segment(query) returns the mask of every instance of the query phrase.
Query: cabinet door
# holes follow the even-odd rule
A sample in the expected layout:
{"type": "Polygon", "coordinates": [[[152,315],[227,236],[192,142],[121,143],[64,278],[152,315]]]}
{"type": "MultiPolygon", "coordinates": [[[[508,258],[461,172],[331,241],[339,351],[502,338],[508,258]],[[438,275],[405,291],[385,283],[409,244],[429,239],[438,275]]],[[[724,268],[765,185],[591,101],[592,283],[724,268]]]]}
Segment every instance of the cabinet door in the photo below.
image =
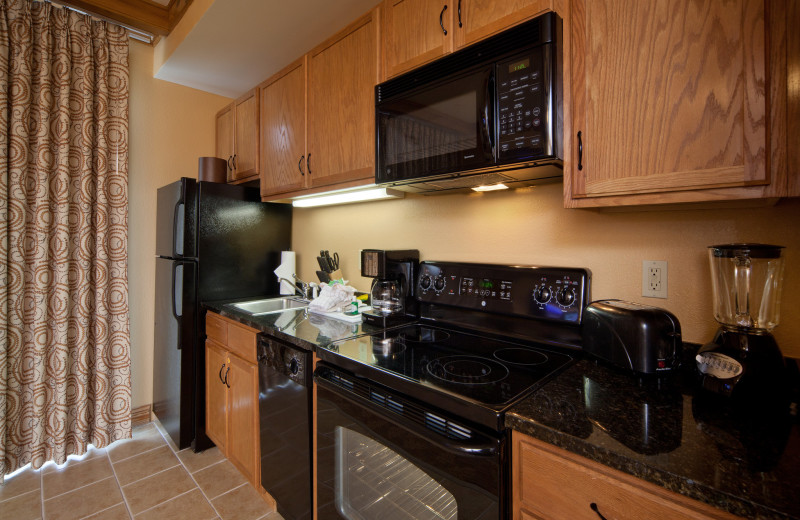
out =
{"type": "Polygon", "coordinates": [[[374,177],[375,136],[374,91],[378,76],[378,10],[375,9],[352,24],[342,32],[308,54],[308,129],[307,162],[311,185],[315,187],[360,180],[371,181],[374,177]]]}
{"type": "Polygon", "coordinates": [[[234,152],[234,116],[233,103],[220,111],[216,116],[216,157],[221,158],[227,161],[227,177],[228,181],[232,181],[232,160],[234,152]]]}
{"type": "Polygon", "coordinates": [[[304,58],[296,62],[270,82],[262,85],[260,90],[261,130],[261,195],[265,196],[303,189],[306,185],[305,165],[305,116],[306,84],[304,58]]]}
{"type": "Polygon", "coordinates": [[[455,0],[450,2],[455,9],[456,43],[456,48],[461,48],[476,42],[526,20],[553,9],[553,0],[497,0],[493,1],[481,0],[455,0]]]}
{"type": "Polygon", "coordinates": [[[258,369],[255,364],[246,362],[231,354],[230,359],[230,371],[228,377],[230,388],[228,392],[229,440],[226,455],[254,485],[258,483],[258,479],[260,455],[258,451],[259,446],[258,425],[258,369]]]}
{"type": "Polygon", "coordinates": [[[206,340],[206,373],[205,377],[206,391],[206,434],[224,454],[228,443],[227,420],[227,388],[223,381],[228,367],[225,351],[212,341],[206,340]]]}
{"type": "Polygon", "coordinates": [[[574,0],[571,9],[572,81],[573,109],[569,175],[565,177],[565,191],[571,190],[571,199],[607,197],[593,205],[615,205],[625,196],[661,192],[663,199],[649,199],[653,203],[674,201],[668,192],[715,188],[756,186],[770,183],[765,161],[768,153],[767,64],[764,0],[743,0],[727,2],[676,0],[652,3],[633,0],[574,0]]]}
{"type": "Polygon", "coordinates": [[[454,34],[452,2],[444,0],[385,0],[382,6],[383,12],[382,35],[382,50],[385,78],[390,78],[438,58],[452,51],[454,34]]]}
{"type": "Polygon", "coordinates": [[[233,163],[234,168],[232,177],[234,181],[258,175],[259,145],[259,99],[257,89],[253,89],[244,96],[235,102],[235,115],[234,119],[235,127],[235,149],[233,163]]]}

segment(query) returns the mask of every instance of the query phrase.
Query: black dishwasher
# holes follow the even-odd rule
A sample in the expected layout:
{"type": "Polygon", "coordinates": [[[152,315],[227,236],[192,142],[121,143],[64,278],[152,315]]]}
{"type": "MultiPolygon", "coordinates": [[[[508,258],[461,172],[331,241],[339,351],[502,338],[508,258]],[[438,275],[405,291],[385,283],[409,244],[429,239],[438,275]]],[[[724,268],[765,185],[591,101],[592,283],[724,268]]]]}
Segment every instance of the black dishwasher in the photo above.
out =
{"type": "Polygon", "coordinates": [[[312,353],[262,334],[258,342],[259,382],[259,416],[261,459],[261,485],[276,500],[278,512],[287,520],[310,520],[312,507],[312,439],[311,435],[312,405],[312,353]]]}

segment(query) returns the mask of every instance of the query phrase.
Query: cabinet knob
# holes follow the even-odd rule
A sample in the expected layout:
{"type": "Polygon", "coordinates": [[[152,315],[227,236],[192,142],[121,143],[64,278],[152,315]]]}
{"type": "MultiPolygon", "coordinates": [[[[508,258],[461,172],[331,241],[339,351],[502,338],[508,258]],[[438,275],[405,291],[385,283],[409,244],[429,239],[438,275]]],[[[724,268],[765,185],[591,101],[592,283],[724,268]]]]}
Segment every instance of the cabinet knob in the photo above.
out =
{"type": "Polygon", "coordinates": [[[313,174],[312,173],[310,166],[310,161],[311,153],[309,153],[306,158],[306,169],[309,175],[313,174]]]}
{"type": "Polygon", "coordinates": [[[228,382],[228,376],[230,369],[230,367],[228,367],[225,373],[224,379],[224,383],[228,389],[230,386],[228,382]]]}
{"type": "Polygon", "coordinates": [[[299,160],[298,164],[298,168],[302,176],[306,175],[305,174],[304,170],[303,172],[302,164],[305,157],[305,155],[303,155],[299,160]]]}
{"type": "Polygon", "coordinates": [[[582,138],[582,132],[578,131],[577,135],[578,143],[578,168],[579,172],[583,168],[582,163],[582,155],[583,151],[582,138]]]}
{"type": "Polygon", "coordinates": [[[607,520],[599,511],[597,504],[593,502],[594,503],[590,503],[590,507],[597,515],[601,520],[607,520]]]}
{"type": "Polygon", "coordinates": [[[458,0],[457,10],[458,20],[458,24],[459,28],[463,27],[462,23],[461,6],[461,0],[458,0]]]}
{"type": "Polygon", "coordinates": [[[220,369],[218,376],[222,384],[224,382],[222,375],[222,372],[226,365],[227,364],[223,363],[220,369]]]}
{"type": "Polygon", "coordinates": [[[236,163],[236,159],[237,155],[235,153],[232,157],[233,167],[234,171],[237,168],[236,163]]]}
{"type": "Polygon", "coordinates": [[[443,16],[448,7],[449,6],[445,5],[440,13],[439,22],[442,29],[444,35],[446,36],[448,31],[444,28],[443,23],[443,16]]]}

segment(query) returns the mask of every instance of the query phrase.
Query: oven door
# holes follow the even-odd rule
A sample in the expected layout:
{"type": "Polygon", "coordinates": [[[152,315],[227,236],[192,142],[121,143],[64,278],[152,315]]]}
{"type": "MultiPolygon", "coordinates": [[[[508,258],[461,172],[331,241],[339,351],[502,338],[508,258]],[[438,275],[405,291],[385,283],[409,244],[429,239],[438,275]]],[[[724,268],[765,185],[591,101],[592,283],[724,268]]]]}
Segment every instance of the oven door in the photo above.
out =
{"type": "Polygon", "coordinates": [[[494,81],[494,64],[479,67],[453,78],[408,92],[399,93],[376,104],[377,156],[376,183],[400,183],[440,174],[495,166],[494,81]]]}
{"type": "Polygon", "coordinates": [[[499,435],[493,438],[447,418],[441,412],[429,410],[370,382],[320,363],[315,376],[317,387],[317,458],[318,520],[408,520],[500,520],[506,510],[505,440],[499,435]]]}

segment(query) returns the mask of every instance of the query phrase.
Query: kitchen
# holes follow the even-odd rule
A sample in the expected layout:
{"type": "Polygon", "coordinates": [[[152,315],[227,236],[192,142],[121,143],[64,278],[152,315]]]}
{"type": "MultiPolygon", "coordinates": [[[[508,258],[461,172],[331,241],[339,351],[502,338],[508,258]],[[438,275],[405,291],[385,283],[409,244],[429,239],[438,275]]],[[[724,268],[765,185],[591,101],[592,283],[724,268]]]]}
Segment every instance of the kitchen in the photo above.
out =
{"type": "MultiPolygon", "coordinates": [[[[360,290],[367,291],[371,280],[358,276],[361,248],[419,249],[422,259],[525,265],[558,265],[590,268],[592,275],[592,299],[617,298],[665,307],[679,317],[686,342],[705,343],[718,327],[712,316],[706,247],[713,244],[738,241],[773,243],[785,246],[786,266],[783,297],[783,320],[774,333],[785,355],[800,358],[800,321],[790,313],[800,305],[800,279],[793,269],[798,259],[800,203],[796,198],[781,199],[774,205],[731,203],[702,208],[672,207],[609,211],[565,209],[561,182],[508,192],[467,195],[409,195],[403,200],[293,210],[292,249],[297,252],[299,277],[311,281],[318,267],[316,257],[320,248],[339,252],[344,277],[360,290]],[[667,300],[642,299],[642,260],[666,260],[670,269],[667,300]]],[[[214,155],[214,115],[232,100],[152,78],[157,49],[133,42],[131,48],[130,260],[129,264],[134,408],[151,405],[154,270],[155,189],[183,176],[195,177],[197,157],[214,155]]]]}
{"type": "MultiPolygon", "coordinates": [[[[358,289],[366,291],[371,280],[359,277],[360,260],[359,253],[363,248],[420,249],[422,259],[469,261],[485,263],[556,265],[587,267],[592,271],[592,298],[613,297],[661,306],[673,312],[680,319],[684,336],[689,341],[704,343],[714,332],[716,325],[709,309],[710,285],[706,252],[708,246],[719,242],[756,240],[787,245],[798,238],[790,227],[775,227],[767,222],[791,222],[798,211],[793,199],[782,200],[775,207],[735,207],[715,206],[699,209],[678,206],[663,210],[589,211],[563,209],[562,184],[546,184],[509,193],[489,193],[470,195],[409,195],[403,200],[335,206],[324,209],[295,209],[293,213],[292,249],[298,253],[298,275],[305,280],[312,280],[318,267],[316,256],[321,248],[339,252],[343,274],[358,289]],[[670,268],[668,298],[657,303],[642,298],[641,264],[644,259],[666,259],[670,268]]],[[[796,336],[789,328],[794,326],[786,318],[775,331],[785,352],[796,336]]],[[[790,269],[786,269],[785,286],[792,287],[790,269]]],[[[786,251],[788,265],[792,264],[789,245],[786,251]]]]}

